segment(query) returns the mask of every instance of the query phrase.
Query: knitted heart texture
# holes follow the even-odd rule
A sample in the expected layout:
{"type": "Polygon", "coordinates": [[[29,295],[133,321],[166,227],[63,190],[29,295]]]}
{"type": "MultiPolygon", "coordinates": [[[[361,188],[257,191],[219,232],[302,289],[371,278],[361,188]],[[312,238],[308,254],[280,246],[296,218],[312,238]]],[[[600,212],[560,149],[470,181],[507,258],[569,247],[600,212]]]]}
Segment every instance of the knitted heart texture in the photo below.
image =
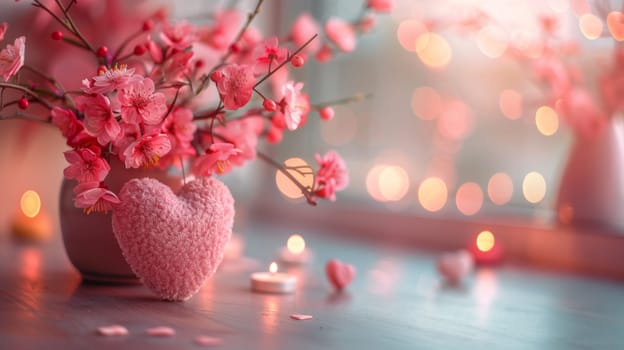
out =
{"type": "Polygon", "coordinates": [[[178,301],[187,300],[197,293],[203,284],[216,270],[223,258],[226,245],[230,239],[235,211],[233,198],[228,188],[219,180],[207,177],[194,180],[183,186],[177,195],[166,185],[152,178],[132,179],[125,184],[118,195],[121,201],[113,210],[112,223],[114,234],[125,258],[133,271],[149,289],[165,300],[178,301]]]}

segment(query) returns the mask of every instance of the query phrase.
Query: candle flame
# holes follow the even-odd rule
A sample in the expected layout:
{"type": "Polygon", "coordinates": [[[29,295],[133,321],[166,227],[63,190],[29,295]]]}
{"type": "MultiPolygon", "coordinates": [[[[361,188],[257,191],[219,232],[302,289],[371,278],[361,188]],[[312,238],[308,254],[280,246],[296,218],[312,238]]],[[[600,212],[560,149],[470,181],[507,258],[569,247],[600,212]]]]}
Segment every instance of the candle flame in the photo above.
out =
{"type": "Polygon", "coordinates": [[[269,270],[272,273],[276,273],[278,271],[278,267],[276,262],[272,262],[270,265],[269,270]]]}
{"type": "Polygon", "coordinates": [[[479,251],[483,252],[487,252],[491,250],[494,246],[495,242],[495,238],[492,232],[488,231],[483,231],[478,234],[478,235],[476,239],[476,244],[479,251]]]}
{"type": "Polygon", "coordinates": [[[288,238],[287,243],[287,248],[291,253],[296,254],[301,254],[305,249],[305,241],[302,236],[297,234],[293,234],[288,238]]]}
{"type": "Polygon", "coordinates": [[[41,201],[39,196],[36,191],[28,190],[22,196],[20,202],[20,206],[23,213],[29,218],[33,218],[39,214],[41,207],[41,201]]]}

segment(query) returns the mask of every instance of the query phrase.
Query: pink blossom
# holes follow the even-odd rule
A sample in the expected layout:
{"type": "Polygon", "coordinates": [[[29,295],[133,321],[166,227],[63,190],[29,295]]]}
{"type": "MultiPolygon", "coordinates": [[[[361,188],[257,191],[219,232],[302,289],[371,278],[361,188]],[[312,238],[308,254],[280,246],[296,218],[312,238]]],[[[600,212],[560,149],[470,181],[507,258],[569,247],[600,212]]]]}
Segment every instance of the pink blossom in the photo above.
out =
{"type": "Polygon", "coordinates": [[[152,165],[158,164],[160,158],[166,155],[171,149],[171,143],[166,134],[157,134],[155,135],[145,135],[130,144],[123,153],[126,168],[138,168],[142,166],[146,167],[152,165]]]}
{"type": "Polygon", "coordinates": [[[241,151],[230,156],[229,161],[234,165],[241,166],[246,162],[255,159],[256,155],[256,149],[259,136],[264,131],[264,121],[262,116],[251,116],[251,115],[241,119],[229,121],[226,125],[216,127],[214,132],[220,135],[229,142],[233,143],[236,149],[241,151]]]}
{"type": "MultiPolygon", "coordinates": [[[[304,14],[299,15],[293,24],[291,31],[291,35],[294,42],[297,47],[298,48],[302,46],[310,39],[316,34],[320,33],[320,29],[318,24],[311,15],[307,13],[302,13],[304,14]]],[[[315,39],[302,51],[305,53],[311,53],[315,52],[319,50],[321,44],[319,40],[315,39]]]]}
{"type": "Polygon", "coordinates": [[[333,51],[332,48],[325,44],[320,49],[316,54],[316,59],[321,63],[325,63],[332,59],[333,55],[333,51]]]}
{"type": "Polygon", "coordinates": [[[558,109],[567,123],[576,133],[586,138],[592,138],[596,137],[603,131],[607,124],[607,118],[598,107],[590,94],[586,90],[577,87],[572,89],[563,96],[558,104],[558,109]]]}
{"type": "Polygon", "coordinates": [[[566,93],[571,86],[570,76],[568,71],[562,62],[558,58],[547,56],[538,59],[533,62],[533,72],[538,79],[544,81],[550,88],[553,100],[559,98],[566,93]]]}
{"type": "Polygon", "coordinates": [[[197,127],[193,122],[193,114],[191,110],[187,108],[178,106],[172,112],[165,120],[163,124],[163,130],[175,140],[180,143],[190,143],[192,140],[197,127]]]}
{"type": "Polygon", "coordinates": [[[368,0],[367,5],[368,8],[381,13],[386,13],[391,12],[394,8],[394,0],[368,0]]]}
{"type": "Polygon", "coordinates": [[[145,43],[145,47],[150,55],[152,59],[155,63],[161,63],[163,60],[163,52],[160,46],[159,47],[157,43],[148,38],[147,42],[145,43]]]}
{"type": "Polygon", "coordinates": [[[25,37],[21,36],[15,40],[13,45],[7,45],[0,53],[0,74],[6,82],[19,71],[24,64],[25,46],[25,37]]]}
{"type": "Polygon", "coordinates": [[[84,208],[86,213],[89,214],[92,212],[106,212],[112,209],[114,204],[120,203],[120,201],[116,195],[111,191],[105,188],[101,187],[99,182],[86,182],[78,185],[74,188],[74,192],[76,195],[74,202],[75,207],[80,208],[84,208]]]}
{"type": "Polygon", "coordinates": [[[155,125],[161,122],[167,110],[166,102],[166,98],[163,93],[155,92],[154,82],[150,78],[145,78],[140,81],[136,81],[119,91],[118,98],[121,105],[121,117],[126,121],[130,123],[136,123],[145,122],[146,124],[155,125]]]}
{"type": "Polygon", "coordinates": [[[351,52],[355,49],[357,40],[356,34],[354,29],[352,25],[345,21],[339,18],[330,18],[325,24],[325,31],[327,36],[341,51],[346,52],[351,52]]]}
{"type": "Polygon", "coordinates": [[[126,65],[117,65],[109,69],[107,68],[102,69],[99,74],[91,79],[84,79],[82,82],[84,92],[89,93],[96,93],[105,94],[114,90],[124,88],[133,83],[142,80],[142,77],[134,74],[135,70],[134,68],[128,69],[126,65]]]}
{"type": "Polygon", "coordinates": [[[66,159],[70,164],[67,168],[64,169],[64,176],[69,179],[76,179],[79,183],[88,182],[102,182],[110,171],[110,167],[106,160],[101,157],[92,150],[87,148],[83,148],[65,152],[64,155],[66,159]]]}
{"type": "Polygon", "coordinates": [[[174,25],[168,24],[170,23],[165,23],[163,30],[160,34],[160,37],[163,42],[166,45],[174,49],[183,50],[192,45],[197,40],[197,36],[195,32],[195,27],[186,21],[182,21],[174,25]]]}
{"type": "Polygon", "coordinates": [[[217,13],[214,17],[214,25],[204,28],[200,32],[200,40],[215,49],[222,51],[229,48],[236,36],[240,28],[243,19],[243,15],[241,12],[234,10],[227,10],[217,13]]]}
{"type": "Polygon", "coordinates": [[[246,65],[230,64],[221,70],[222,74],[222,78],[217,83],[217,88],[224,104],[225,108],[233,110],[237,109],[245,105],[251,98],[255,82],[252,66],[246,65]]]}
{"type": "Polygon", "coordinates": [[[84,124],[87,131],[90,135],[97,137],[98,142],[102,145],[105,145],[114,140],[120,135],[120,127],[112,112],[109,99],[101,94],[95,94],[97,95],[82,96],[76,99],[77,107],[84,115],[84,124]]]}
{"type": "Polygon", "coordinates": [[[178,80],[191,70],[192,66],[191,64],[191,60],[195,54],[193,52],[182,51],[170,56],[162,65],[156,67],[151,75],[156,80],[161,80],[167,81],[178,80]]]}
{"type": "Polygon", "coordinates": [[[322,198],[328,198],[333,201],[335,200],[335,192],[343,190],[348,186],[349,178],[346,166],[344,161],[336,151],[328,151],[324,156],[316,155],[315,157],[320,166],[320,167],[316,174],[314,188],[317,195],[322,198]]]}
{"type": "Polygon", "coordinates": [[[294,130],[305,123],[306,118],[310,108],[309,100],[306,94],[301,93],[301,89],[304,87],[302,82],[295,83],[289,80],[282,88],[283,99],[281,105],[282,103],[285,122],[289,130],[294,130]]]}
{"type": "Polygon", "coordinates": [[[256,64],[256,73],[266,73],[271,66],[273,70],[278,65],[285,61],[288,57],[289,52],[287,48],[281,47],[278,46],[278,41],[277,37],[272,37],[267,39],[260,45],[258,45],[254,51],[254,57],[256,64]]]}
{"type": "Polygon", "coordinates": [[[364,33],[367,33],[372,30],[375,26],[377,21],[375,15],[371,14],[366,14],[357,24],[357,26],[360,31],[364,33]]]}
{"type": "Polygon", "coordinates": [[[0,41],[3,41],[4,39],[5,34],[8,28],[8,23],[6,22],[4,22],[0,24],[0,41]]]}
{"type": "Polygon", "coordinates": [[[197,158],[193,166],[193,172],[199,176],[210,176],[214,172],[221,175],[227,173],[231,170],[232,165],[229,159],[242,151],[234,147],[234,145],[230,143],[214,143],[208,149],[207,153],[197,158]]]}
{"type": "Polygon", "coordinates": [[[63,136],[67,141],[69,145],[80,131],[84,130],[84,126],[82,124],[77,118],[74,112],[70,109],[66,109],[56,106],[51,110],[51,120],[53,125],[57,126],[60,130],[63,136]]]}

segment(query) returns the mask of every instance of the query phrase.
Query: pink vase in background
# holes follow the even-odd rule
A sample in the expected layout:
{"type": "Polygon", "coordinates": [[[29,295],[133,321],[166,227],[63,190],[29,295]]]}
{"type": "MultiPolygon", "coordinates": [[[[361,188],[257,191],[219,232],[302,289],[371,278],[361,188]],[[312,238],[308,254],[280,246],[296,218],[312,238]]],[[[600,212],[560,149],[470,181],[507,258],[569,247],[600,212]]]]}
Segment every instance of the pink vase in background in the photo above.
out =
{"type": "MultiPolygon", "coordinates": [[[[125,261],[112,230],[111,213],[97,213],[85,214],[82,209],[74,207],[73,198],[73,189],[76,183],[72,180],[64,179],[61,186],[59,207],[61,228],[65,249],[71,262],[86,280],[113,283],[135,283],[139,281],[125,261]]],[[[134,169],[128,170],[115,158],[111,163],[111,170],[105,181],[106,185],[117,194],[122,187],[129,179],[148,177],[154,178],[166,184],[176,191],[182,186],[182,178],[168,175],[167,171],[155,169],[134,169]]]]}
{"type": "Polygon", "coordinates": [[[558,217],[562,223],[576,225],[588,225],[612,229],[624,235],[624,121],[623,116],[615,116],[609,123],[605,130],[596,137],[589,139],[577,138],[572,148],[561,178],[557,202],[558,217]]]}

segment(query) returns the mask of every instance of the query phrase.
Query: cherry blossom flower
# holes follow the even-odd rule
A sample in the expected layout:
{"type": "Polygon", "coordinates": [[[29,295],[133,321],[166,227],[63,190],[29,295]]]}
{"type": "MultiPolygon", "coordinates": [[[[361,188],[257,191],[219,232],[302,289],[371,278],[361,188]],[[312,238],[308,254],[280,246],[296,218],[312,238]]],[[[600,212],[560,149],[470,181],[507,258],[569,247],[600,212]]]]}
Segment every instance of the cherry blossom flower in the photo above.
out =
{"type": "Polygon", "coordinates": [[[66,168],[64,170],[64,176],[69,179],[76,179],[79,183],[88,182],[102,182],[110,171],[110,167],[106,160],[101,157],[92,150],[87,148],[75,149],[77,150],[68,151],[64,153],[65,159],[71,164],[66,168]]]}
{"type": "Polygon", "coordinates": [[[367,7],[377,12],[383,13],[387,13],[392,11],[394,8],[394,0],[368,0],[367,3],[367,7]]]}
{"type": "Polygon", "coordinates": [[[221,70],[222,74],[222,78],[217,83],[217,88],[222,99],[226,109],[235,110],[245,105],[251,98],[253,90],[255,84],[255,80],[252,66],[243,64],[242,65],[234,64],[230,64],[221,70]]]}
{"type": "Polygon", "coordinates": [[[56,106],[51,110],[51,120],[53,125],[57,126],[60,130],[62,134],[66,139],[69,145],[73,140],[80,131],[84,130],[84,126],[77,118],[75,114],[72,109],[67,109],[56,106]]]}
{"type": "Polygon", "coordinates": [[[258,45],[254,51],[254,57],[256,65],[256,73],[260,74],[268,72],[269,67],[275,68],[276,66],[285,61],[288,57],[289,52],[287,48],[279,47],[277,37],[272,37],[267,39],[260,45],[258,45]]]}
{"type": "Polygon", "coordinates": [[[24,64],[25,46],[25,37],[21,36],[15,40],[13,45],[7,45],[4,49],[0,51],[0,74],[6,82],[19,71],[24,64]]]}
{"type": "Polygon", "coordinates": [[[165,81],[174,81],[178,80],[191,70],[191,60],[194,56],[193,52],[181,51],[171,56],[155,69],[151,75],[156,80],[161,79],[165,81]]]}
{"type": "Polygon", "coordinates": [[[336,151],[328,151],[324,156],[316,155],[315,157],[320,166],[320,167],[316,174],[314,186],[315,194],[321,198],[326,198],[335,201],[335,192],[343,190],[348,186],[349,180],[347,169],[344,161],[336,151]]]}
{"type": "Polygon", "coordinates": [[[227,173],[231,170],[232,166],[229,158],[241,152],[241,150],[234,147],[233,143],[214,143],[208,149],[207,153],[197,158],[193,166],[193,172],[199,176],[210,176],[215,172],[220,175],[227,173]]]}
{"type": "Polygon", "coordinates": [[[142,77],[134,74],[135,70],[134,68],[127,69],[127,65],[116,65],[109,69],[105,67],[104,69],[100,70],[99,74],[91,79],[84,79],[82,82],[84,92],[92,94],[95,93],[105,94],[114,90],[124,88],[138,81],[142,80],[142,77]]]}
{"type": "Polygon", "coordinates": [[[190,109],[183,107],[176,107],[172,112],[165,120],[163,124],[163,130],[169,135],[172,140],[172,144],[177,143],[183,143],[187,144],[191,142],[197,127],[193,122],[193,114],[190,109]]]}
{"type": "Polygon", "coordinates": [[[154,82],[149,78],[144,78],[140,81],[136,81],[119,91],[118,98],[121,105],[121,116],[126,122],[133,123],[138,123],[143,122],[147,124],[154,125],[159,124],[162,120],[167,110],[166,102],[166,98],[164,94],[159,92],[155,92],[154,82]]]}
{"type": "Polygon", "coordinates": [[[607,125],[607,118],[599,108],[589,92],[582,88],[578,87],[572,89],[562,97],[557,109],[562,115],[563,118],[574,131],[581,136],[587,138],[594,138],[598,136],[607,125]]]}
{"type": "Polygon", "coordinates": [[[197,36],[195,31],[195,27],[189,23],[185,21],[181,21],[173,25],[167,23],[163,26],[163,30],[160,34],[160,37],[164,44],[174,49],[183,50],[190,46],[197,41],[197,36]]]}
{"type": "Polygon", "coordinates": [[[0,24],[0,41],[3,41],[4,39],[5,34],[8,28],[8,23],[6,22],[4,22],[0,24]]]}
{"type": "Polygon", "coordinates": [[[119,198],[111,191],[105,188],[101,187],[99,182],[86,182],[78,185],[74,188],[75,197],[74,202],[75,207],[80,208],[84,208],[85,213],[89,214],[92,212],[106,212],[112,209],[114,205],[120,203],[119,198]]]}
{"type": "Polygon", "coordinates": [[[251,115],[241,119],[229,121],[225,126],[220,126],[215,128],[215,133],[220,135],[229,142],[233,143],[236,149],[241,151],[231,155],[230,154],[229,161],[234,165],[241,166],[246,162],[255,159],[256,155],[256,149],[259,136],[264,129],[264,121],[262,116],[255,116],[251,115]]]}
{"type": "Polygon", "coordinates": [[[228,49],[230,45],[235,38],[241,25],[243,19],[243,15],[241,12],[234,10],[224,10],[226,11],[221,11],[215,14],[214,19],[214,25],[200,30],[200,40],[214,49],[222,51],[228,49]]]}
{"type": "MultiPolygon", "coordinates": [[[[299,15],[293,24],[291,31],[291,34],[293,41],[297,47],[301,47],[311,38],[316,34],[320,33],[320,29],[318,23],[314,19],[309,13],[304,13],[299,15]]],[[[303,49],[303,53],[313,53],[318,51],[320,47],[321,43],[319,40],[313,40],[310,44],[303,49]]]]}
{"type": "Polygon", "coordinates": [[[551,98],[555,99],[559,98],[567,92],[571,85],[569,73],[568,71],[562,62],[554,57],[543,57],[533,62],[533,72],[537,79],[541,80],[547,83],[552,94],[551,98]]]}
{"type": "Polygon", "coordinates": [[[295,83],[289,80],[282,88],[283,99],[281,103],[282,104],[285,123],[289,130],[294,130],[305,123],[306,118],[310,108],[309,100],[306,94],[302,94],[300,90],[304,87],[302,82],[295,83]]]}
{"type": "Polygon", "coordinates": [[[126,168],[138,168],[142,166],[145,167],[152,165],[157,165],[161,157],[165,156],[171,149],[171,143],[166,134],[157,134],[155,135],[145,135],[130,144],[123,153],[126,168]]]}
{"type": "Polygon", "coordinates": [[[354,29],[352,25],[345,21],[341,19],[337,18],[330,18],[325,24],[325,31],[327,36],[341,51],[346,52],[351,52],[355,49],[357,40],[356,34],[354,29]]]}
{"type": "Polygon", "coordinates": [[[82,96],[76,99],[77,107],[84,115],[84,126],[89,134],[96,137],[98,141],[101,145],[105,145],[114,140],[120,135],[120,127],[112,112],[109,99],[101,94],[95,94],[97,95],[82,96]]]}

